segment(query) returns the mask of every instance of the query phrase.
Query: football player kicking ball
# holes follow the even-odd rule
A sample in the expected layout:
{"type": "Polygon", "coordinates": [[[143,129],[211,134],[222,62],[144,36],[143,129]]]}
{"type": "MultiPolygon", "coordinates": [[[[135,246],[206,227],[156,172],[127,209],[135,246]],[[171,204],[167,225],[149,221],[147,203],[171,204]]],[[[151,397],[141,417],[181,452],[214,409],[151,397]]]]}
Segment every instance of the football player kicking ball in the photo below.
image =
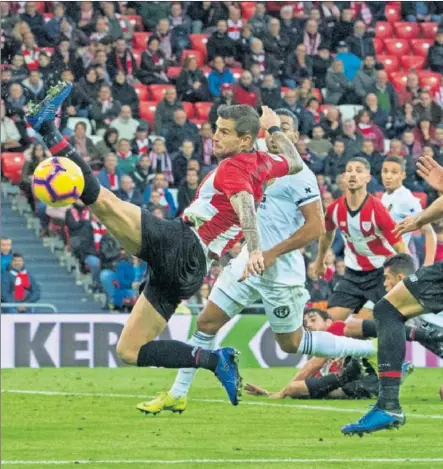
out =
{"type": "MultiPolygon", "coordinates": [[[[424,311],[437,313],[441,311],[443,303],[443,262],[437,262],[433,265],[423,267],[396,285],[383,299],[376,303],[374,311],[378,340],[378,367],[380,387],[377,403],[370,411],[355,424],[348,424],[342,428],[342,432],[346,435],[370,433],[377,431],[401,426],[405,424],[406,419],[399,402],[399,393],[401,373],[401,368],[405,355],[405,320],[421,315],[424,311]]],[[[396,228],[397,233],[402,235],[416,230],[443,217],[443,196],[442,195],[427,208],[417,215],[408,217],[398,224],[396,228]]],[[[443,168],[430,158],[419,158],[418,172],[436,191],[443,192],[443,168]]]]}
{"type": "Polygon", "coordinates": [[[263,107],[262,119],[251,106],[223,106],[218,109],[217,129],[213,138],[213,153],[221,163],[200,185],[196,198],[185,211],[183,218],[170,221],[157,218],[148,211],[119,199],[110,191],[100,185],[92,170],[71,145],[66,142],[53,123],[56,113],[71,91],[72,83],[62,83],[50,89],[44,101],[34,106],[26,117],[33,129],[40,134],[52,154],[69,158],[79,166],[84,175],[85,186],[81,199],[110,231],[127,251],[147,262],[149,268],[148,279],[123,329],[117,345],[117,353],[125,363],[142,367],[189,368],[204,368],[212,371],[219,379],[226,390],[232,404],[237,405],[242,381],[238,372],[236,351],[230,347],[214,351],[173,340],[155,340],[163,331],[179,303],[199,290],[212,260],[220,257],[243,236],[249,249],[248,273],[261,275],[269,261],[263,257],[254,202],[262,200],[264,183],[269,180],[298,172],[303,169],[303,162],[294,145],[280,129],[280,119],[270,108],[263,107]],[[276,156],[253,149],[261,125],[269,130],[285,155],[276,156]]]}
{"type": "MultiPolygon", "coordinates": [[[[304,308],[310,296],[305,289],[305,264],[299,249],[320,236],[325,229],[318,186],[314,174],[305,166],[300,173],[275,180],[267,188],[257,215],[263,245],[266,270],[261,276],[250,276],[240,283],[248,256],[247,246],[223,271],[217,280],[209,297],[209,301],[197,322],[197,329],[190,341],[191,345],[211,350],[214,346],[215,336],[222,326],[246,307],[262,299],[267,317],[281,349],[288,353],[303,353],[326,357],[369,356],[375,353],[373,342],[334,336],[330,333],[305,331],[302,326],[304,308]]],[[[195,374],[195,369],[180,369],[171,391],[162,393],[154,400],[140,404],[136,407],[143,412],[155,414],[163,410],[182,411],[186,408],[188,392],[195,374]]],[[[295,143],[298,136],[298,122],[295,116],[287,110],[277,110],[283,132],[295,143]]],[[[281,149],[273,136],[268,135],[267,142],[270,151],[277,152],[281,149]]]]}

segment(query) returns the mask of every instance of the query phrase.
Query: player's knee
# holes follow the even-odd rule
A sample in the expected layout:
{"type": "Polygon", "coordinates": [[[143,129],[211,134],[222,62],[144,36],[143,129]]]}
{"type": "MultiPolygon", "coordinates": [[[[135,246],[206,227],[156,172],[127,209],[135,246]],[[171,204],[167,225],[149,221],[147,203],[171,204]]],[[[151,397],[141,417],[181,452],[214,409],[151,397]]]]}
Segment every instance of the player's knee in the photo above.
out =
{"type": "Polygon", "coordinates": [[[117,354],[121,361],[122,361],[126,364],[133,365],[137,365],[138,351],[133,348],[128,346],[129,345],[124,342],[125,341],[119,340],[117,344],[116,349],[117,354]]]}

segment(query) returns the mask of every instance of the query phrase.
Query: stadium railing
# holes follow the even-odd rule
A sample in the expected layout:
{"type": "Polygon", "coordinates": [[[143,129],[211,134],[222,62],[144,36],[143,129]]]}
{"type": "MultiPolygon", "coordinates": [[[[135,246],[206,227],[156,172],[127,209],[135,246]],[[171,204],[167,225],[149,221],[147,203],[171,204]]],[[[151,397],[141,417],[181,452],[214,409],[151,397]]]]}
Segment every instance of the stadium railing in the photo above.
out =
{"type": "MultiPolygon", "coordinates": [[[[58,309],[52,304],[46,303],[0,303],[1,308],[15,308],[20,307],[36,309],[50,309],[52,313],[58,313],[58,309]]],[[[7,314],[9,313],[4,313],[2,310],[2,314],[7,314]]]]}

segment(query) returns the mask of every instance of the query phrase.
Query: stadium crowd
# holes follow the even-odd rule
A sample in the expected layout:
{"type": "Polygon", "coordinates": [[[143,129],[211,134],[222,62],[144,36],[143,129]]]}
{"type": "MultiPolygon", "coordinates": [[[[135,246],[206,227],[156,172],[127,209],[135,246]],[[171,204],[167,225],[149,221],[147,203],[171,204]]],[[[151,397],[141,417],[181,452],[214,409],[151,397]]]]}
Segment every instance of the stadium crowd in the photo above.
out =
{"type": "MultiPolygon", "coordinates": [[[[23,119],[29,103],[41,100],[50,86],[61,80],[74,82],[74,87],[57,120],[64,134],[94,169],[100,182],[123,199],[147,208],[159,217],[172,218],[180,215],[193,199],[199,183],[217,164],[212,154],[212,136],[219,106],[224,103],[289,109],[300,121],[299,154],[316,175],[325,208],[344,192],[342,176],[347,160],[358,155],[370,161],[372,178],[368,191],[382,195],[381,167],[385,156],[400,156],[406,161],[406,185],[426,206],[438,196],[415,172],[415,163],[423,153],[443,162],[443,2],[151,2],[95,2],[85,1],[62,3],[42,2],[1,2],[1,141],[3,176],[8,165],[8,155],[21,155],[17,182],[42,225],[41,236],[61,235],[68,248],[94,277],[93,290],[106,292],[108,309],[132,306],[145,270],[139,260],[126,254],[103,226],[81,202],[65,209],[54,209],[34,200],[30,181],[35,168],[49,153],[23,119]]],[[[305,251],[309,289],[313,302],[326,302],[335,284],[344,273],[343,241],[338,234],[328,257],[328,271],[324,280],[316,277],[311,262],[315,257],[315,243],[305,251]]],[[[204,304],[222,266],[240,251],[237,244],[228,255],[212,268],[199,294],[180,307],[187,312],[195,304],[204,304]]],[[[23,270],[23,258],[4,259],[13,254],[10,244],[2,242],[2,271],[23,270]]],[[[423,236],[416,235],[411,246],[419,263],[424,260],[423,236]]],[[[443,225],[435,227],[439,242],[436,260],[443,260],[443,225]]],[[[22,288],[14,295],[18,302],[23,294],[22,288]]],[[[32,283],[32,276],[26,274],[25,284],[32,283]]],[[[39,286],[31,289],[37,299],[39,286]]]]}

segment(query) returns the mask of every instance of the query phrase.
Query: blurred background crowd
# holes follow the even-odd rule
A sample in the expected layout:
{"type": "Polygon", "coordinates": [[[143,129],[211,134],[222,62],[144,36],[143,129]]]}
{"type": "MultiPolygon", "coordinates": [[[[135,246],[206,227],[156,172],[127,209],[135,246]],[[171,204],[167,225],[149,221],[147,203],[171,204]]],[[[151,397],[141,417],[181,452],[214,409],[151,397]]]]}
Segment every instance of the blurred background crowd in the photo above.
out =
{"type": "MultiPolygon", "coordinates": [[[[60,288],[69,288],[69,281],[82,285],[108,310],[119,311],[132,308],[146,267],[139,260],[126,254],[89,210],[79,203],[65,209],[54,209],[34,200],[30,181],[36,165],[49,153],[23,119],[30,102],[42,100],[48,88],[60,80],[74,82],[73,92],[65,102],[57,122],[66,138],[91,165],[101,183],[123,199],[148,209],[160,218],[178,217],[194,198],[200,180],[218,164],[212,155],[212,138],[218,107],[224,103],[289,109],[300,121],[299,153],[317,177],[325,208],[344,191],[342,174],[349,158],[360,155],[370,161],[372,176],[369,191],[380,197],[382,193],[381,168],[385,156],[400,156],[406,160],[406,185],[425,207],[438,196],[415,172],[415,162],[424,153],[443,163],[443,5],[439,2],[117,2],[75,2],[1,2],[1,128],[2,178],[10,183],[4,191],[3,225],[9,225],[1,241],[2,303],[34,303],[40,299],[53,304],[58,301],[53,282],[60,279],[58,260],[74,273],[60,288]],[[32,239],[33,227],[39,237],[32,239]],[[20,189],[8,192],[9,185],[20,189]]],[[[316,277],[310,264],[316,253],[315,242],[305,250],[309,292],[315,305],[326,302],[336,282],[344,274],[343,241],[338,234],[328,257],[328,274],[323,280],[316,277]]],[[[239,244],[218,264],[214,265],[198,295],[179,307],[184,312],[198,312],[198,305],[204,304],[222,266],[239,252],[239,244]]],[[[421,234],[416,234],[410,247],[419,265],[424,259],[424,243],[421,234]]],[[[443,260],[443,226],[435,226],[439,242],[436,260],[443,260]]],[[[30,307],[10,307],[2,311],[31,311],[30,307]]]]}

